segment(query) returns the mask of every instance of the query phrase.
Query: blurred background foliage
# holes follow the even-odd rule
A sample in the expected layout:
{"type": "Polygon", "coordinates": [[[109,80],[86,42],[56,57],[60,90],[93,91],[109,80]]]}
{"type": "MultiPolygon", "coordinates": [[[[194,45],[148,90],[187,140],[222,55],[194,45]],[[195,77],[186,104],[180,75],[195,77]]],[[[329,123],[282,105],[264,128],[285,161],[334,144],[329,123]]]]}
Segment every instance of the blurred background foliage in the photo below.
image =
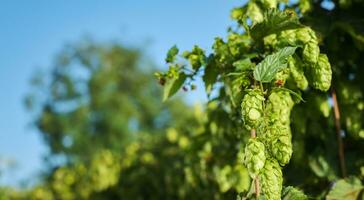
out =
{"type": "MultiPolygon", "coordinates": [[[[72,45],[66,46],[56,57],[50,74],[35,76],[31,81],[34,88],[26,99],[26,103],[36,118],[35,122],[51,152],[47,157],[49,169],[43,173],[42,182],[30,188],[19,189],[7,187],[0,188],[0,199],[182,199],[234,199],[248,192],[251,183],[248,173],[242,163],[242,148],[249,135],[243,126],[237,110],[232,110],[235,100],[229,99],[227,94],[231,88],[236,88],[236,80],[225,80],[224,85],[215,91],[217,95],[211,97],[206,106],[189,106],[178,96],[162,104],[162,89],[152,75],[156,69],[140,50],[117,44],[96,43],[91,41],[81,41],[72,45]],[[60,157],[62,161],[54,162],[55,157],[60,157]]],[[[333,87],[337,93],[341,116],[341,122],[345,151],[346,174],[355,178],[337,181],[342,177],[339,166],[334,118],[330,95],[308,90],[302,93],[302,97],[307,102],[296,105],[291,116],[294,152],[290,164],[284,169],[285,185],[292,185],[302,189],[312,197],[323,199],[335,183],[353,194],[351,198],[337,191],[329,199],[356,199],[363,190],[362,181],[364,177],[364,87],[363,80],[364,30],[363,2],[358,0],[322,1],[303,0],[289,5],[293,9],[305,9],[305,15],[300,19],[304,24],[309,25],[319,34],[321,50],[328,55],[333,71],[333,87]],[[327,10],[323,2],[333,3],[334,7],[327,10]]],[[[239,43],[236,38],[231,37],[231,43],[239,43]]],[[[211,85],[206,84],[207,90],[211,90],[211,85]]]]}

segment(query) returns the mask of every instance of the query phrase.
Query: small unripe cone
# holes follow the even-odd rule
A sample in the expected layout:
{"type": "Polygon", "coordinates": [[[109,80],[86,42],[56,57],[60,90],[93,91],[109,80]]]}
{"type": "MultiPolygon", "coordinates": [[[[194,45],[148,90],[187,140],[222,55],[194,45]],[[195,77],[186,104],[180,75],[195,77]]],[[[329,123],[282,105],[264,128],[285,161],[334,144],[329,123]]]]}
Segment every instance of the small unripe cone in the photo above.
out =
{"type": "Polygon", "coordinates": [[[320,54],[318,58],[318,61],[315,67],[312,72],[313,72],[313,86],[317,89],[321,90],[322,91],[326,91],[330,88],[331,84],[332,74],[331,67],[327,57],[325,54],[320,54]]]}
{"type": "Polygon", "coordinates": [[[265,149],[264,144],[256,139],[251,138],[246,145],[245,149],[244,160],[245,165],[247,168],[251,177],[254,178],[259,174],[261,170],[264,166],[266,158],[265,153],[265,149]]]}
{"type": "Polygon", "coordinates": [[[265,199],[274,200],[280,200],[281,198],[282,183],[283,181],[281,168],[277,161],[273,159],[267,159],[265,163],[265,165],[259,177],[261,181],[262,191],[265,197],[265,199]]]}
{"type": "Polygon", "coordinates": [[[247,90],[247,92],[244,97],[242,101],[241,106],[242,117],[245,125],[248,130],[250,130],[254,128],[257,128],[263,117],[263,109],[264,97],[261,91],[256,89],[251,89],[253,90],[247,90]]]}

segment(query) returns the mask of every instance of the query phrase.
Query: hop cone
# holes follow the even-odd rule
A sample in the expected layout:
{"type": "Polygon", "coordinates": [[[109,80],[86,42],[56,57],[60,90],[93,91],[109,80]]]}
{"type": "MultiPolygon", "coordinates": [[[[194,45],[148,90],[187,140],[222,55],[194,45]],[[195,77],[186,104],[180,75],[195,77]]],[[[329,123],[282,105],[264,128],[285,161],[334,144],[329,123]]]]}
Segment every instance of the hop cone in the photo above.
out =
{"type": "Polygon", "coordinates": [[[321,90],[322,91],[326,91],[330,88],[332,75],[331,67],[327,57],[325,54],[320,54],[318,58],[318,61],[314,69],[313,70],[313,86],[317,89],[321,90]]]}
{"type": "Polygon", "coordinates": [[[307,88],[308,84],[308,82],[304,74],[303,64],[299,59],[298,57],[290,57],[288,60],[288,65],[293,79],[296,83],[297,87],[302,90],[304,90],[307,88]]]}
{"type": "Polygon", "coordinates": [[[269,8],[276,8],[277,6],[277,2],[278,4],[277,0],[261,0],[262,3],[264,7],[269,8]]]}
{"type": "Polygon", "coordinates": [[[295,46],[296,46],[298,41],[296,35],[296,30],[294,29],[289,29],[291,30],[286,30],[281,32],[278,36],[277,41],[278,39],[278,46],[283,47],[288,45],[295,46]]]}
{"type": "Polygon", "coordinates": [[[274,138],[271,142],[271,152],[272,154],[276,159],[279,163],[279,164],[283,166],[288,163],[291,157],[292,153],[292,147],[291,136],[290,132],[288,128],[285,128],[280,131],[281,133],[272,137],[274,138]]]}
{"type": "Polygon", "coordinates": [[[273,200],[280,200],[281,198],[282,183],[283,181],[281,168],[277,161],[276,161],[272,159],[267,159],[265,163],[265,165],[260,175],[261,179],[262,192],[263,192],[266,198],[266,199],[273,200]]]}
{"type": "Polygon", "coordinates": [[[304,46],[303,51],[303,58],[304,62],[310,65],[311,66],[315,66],[318,60],[319,54],[320,54],[320,50],[318,45],[317,42],[311,40],[311,41],[304,46]]]}
{"type": "Polygon", "coordinates": [[[241,105],[242,113],[242,117],[245,124],[246,128],[250,130],[251,129],[256,128],[262,119],[263,115],[263,107],[264,97],[262,93],[258,90],[252,89],[254,90],[248,90],[243,99],[241,105]]]}
{"type": "Polygon", "coordinates": [[[258,141],[257,139],[249,139],[248,143],[246,144],[245,151],[244,162],[248,170],[251,177],[254,178],[256,177],[264,166],[265,161],[266,159],[265,152],[265,148],[263,143],[258,141]]]}
{"type": "Polygon", "coordinates": [[[262,131],[262,135],[260,136],[267,148],[266,148],[271,156],[275,158],[279,163],[279,164],[283,166],[287,164],[289,161],[292,155],[292,150],[291,133],[289,125],[282,125],[278,123],[275,123],[271,124],[262,131]]]}
{"type": "Polygon", "coordinates": [[[315,33],[311,28],[307,27],[303,28],[296,29],[296,34],[297,40],[298,40],[304,44],[309,43],[311,41],[318,43],[317,42],[317,38],[315,33]]]}
{"type": "Polygon", "coordinates": [[[294,103],[289,93],[285,91],[279,90],[277,90],[272,92],[268,98],[268,101],[266,106],[267,112],[268,112],[270,117],[270,121],[275,122],[277,122],[283,125],[288,125],[290,121],[290,113],[294,103]]]}

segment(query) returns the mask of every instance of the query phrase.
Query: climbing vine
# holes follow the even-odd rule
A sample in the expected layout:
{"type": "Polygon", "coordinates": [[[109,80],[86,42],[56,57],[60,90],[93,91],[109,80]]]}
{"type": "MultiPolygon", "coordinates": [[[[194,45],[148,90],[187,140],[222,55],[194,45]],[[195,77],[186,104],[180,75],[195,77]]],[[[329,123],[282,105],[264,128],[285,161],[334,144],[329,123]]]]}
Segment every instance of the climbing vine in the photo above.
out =
{"type": "Polygon", "coordinates": [[[295,12],[289,9],[277,9],[278,4],[284,7],[287,3],[271,0],[261,0],[257,1],[251,1],[244,6],[233,10],[231,15],[239,24],[236,29],[230,29],[227,41],[216,37],[212,53],[207,55],[202,49],[196,46],[190,51],[186,51],[178,57],[178,50],[175,46],[169,50],[166,60],[170,65],[168,72],[156,74],[161,82],[165,83],[165,97],[172,96],[181,86],[191,84],[202,71],[205,84],[208,93],[217,81],[221,81],[224,86],[220,87],[231,101],[231,109],[240,109],[241,123],[247,131],[251,133],[251,138],[245,143],[243,162],[253,180],[254,191],[247,195],[248,199],[253,194],[259,199],[261,195],[270,200],[280,200],[282,195],[283,181],[282,168],[290,161],[292,154],[292,136],[290,115],[294,105],[304,101],[299,94],[303,91],[315,89],[326,93],[331,86],[332,73],[330,63],[327,56],[320,51],[319,41],[315,31],[299,22],[299,15],[303,14],[305,9],[295,12]]]}

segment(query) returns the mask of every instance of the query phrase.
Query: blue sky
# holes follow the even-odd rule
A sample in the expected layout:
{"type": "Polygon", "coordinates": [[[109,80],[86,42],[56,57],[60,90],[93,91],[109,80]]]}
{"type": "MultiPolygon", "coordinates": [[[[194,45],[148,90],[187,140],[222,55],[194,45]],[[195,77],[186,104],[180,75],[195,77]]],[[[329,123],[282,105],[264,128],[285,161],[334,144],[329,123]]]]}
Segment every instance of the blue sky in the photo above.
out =
{"type": "MultiPolygon", "coordinates": [[[[146,43],[145,51],[152,60],[160,66],[164,65],[165,52],[175,43],[181,50],[190,49],[195,43],[204,48],[209,48],[215,36],[225,36],[227,26],[232,24],[229,18],[229,11],[235,6],[242,5],[245,0],[186,0],[182,1],[160,0],[144,0],[139,1],[131,0],[109,0],[105,1],[95,0],[63,1],[35,0],[24,1],[20,0],[0,0],[0,139],[0,170],[4,170],[4,174],[0,175],[0,184],[15,185],[23,180],[32,179],[42,168],[42,157],[47,150],[35,128],[31,126],[31,116],[23,106],[23,98],[30,89],[28,83],[31,76],[37,69],[47,69],[56,53],[61,49],[64,44],[77,41],[86,35],[91,37],[98,41],[120,41],[139,48],[146,43]],[[8,159],[15,159],[18,166],[4,169],[4,162],[8,159]]],[[[202,92],[197,91],[189,95],[189,102],[203,99],[202,92]]]]}

